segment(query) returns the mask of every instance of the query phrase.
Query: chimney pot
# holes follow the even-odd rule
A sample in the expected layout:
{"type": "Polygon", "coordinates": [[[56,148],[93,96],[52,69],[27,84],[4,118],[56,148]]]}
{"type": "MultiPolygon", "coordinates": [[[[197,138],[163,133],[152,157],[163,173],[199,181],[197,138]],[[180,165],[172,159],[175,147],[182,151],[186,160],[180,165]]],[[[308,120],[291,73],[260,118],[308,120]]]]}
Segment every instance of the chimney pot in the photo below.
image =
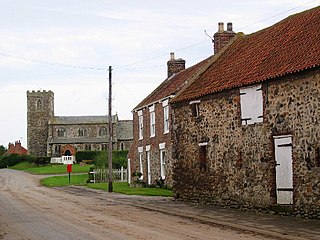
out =
{"type": "Polygon", "coordinates": [[[168,71],[168,77],[172,76],[172,75],[177,73],[185,69],[185,60],[184,60],[181,58],[175,59],[175,56],[173,52],[171,52],[170,55],[170,59],[167,63],[168,71]]]}
{"type": "Polygon", "coordinates": [[[232,28],[232,23],[230,22],[228,23],[227,24],[227,31],[231,31],[229,32],[233,31],[232,28]]]}
{"type": "Polygon", "coordinates": [[[224,23],[223,22],[219,22],[218,25],[218,32],[223,32],[224,30],[224,23]]]}
{"type": "Polygon", "coordinates": [[[174,52],[171,52],[170,55],[170,60],[174,60],[175,59],[175,55],[174,52]]]}

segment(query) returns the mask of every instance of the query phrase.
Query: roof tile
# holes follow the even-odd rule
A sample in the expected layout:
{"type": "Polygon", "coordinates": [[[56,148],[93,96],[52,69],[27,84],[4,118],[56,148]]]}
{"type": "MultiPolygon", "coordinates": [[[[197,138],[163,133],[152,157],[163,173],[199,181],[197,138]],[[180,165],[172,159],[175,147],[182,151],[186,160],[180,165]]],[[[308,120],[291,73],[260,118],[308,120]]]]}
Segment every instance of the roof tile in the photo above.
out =
{"type": "Polygon", "coordinates": [[[173,102],[177,102],[197,98],[208,94],[267,80],[308,69],[320,66],[320,6],[310,10],[297,14],[291,16],[270,27],[249,35],[237,38],[206,71],[205,71],[186,89],[174,98],[173,102]]]}

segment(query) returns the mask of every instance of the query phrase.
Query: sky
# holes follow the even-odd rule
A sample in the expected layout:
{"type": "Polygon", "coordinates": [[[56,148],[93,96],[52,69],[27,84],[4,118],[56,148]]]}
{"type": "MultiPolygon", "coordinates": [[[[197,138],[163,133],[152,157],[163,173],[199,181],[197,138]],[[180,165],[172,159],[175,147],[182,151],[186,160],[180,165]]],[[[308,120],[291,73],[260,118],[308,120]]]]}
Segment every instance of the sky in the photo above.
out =
{"type": "Polygon", "coordinates": [[[9,142],[21,141],[23,146],[27,148],[27,104],[26,91],[31,90],[51,90],[55,94],[55,116],[73,116],[108,115],[108,67],[112,65],[112,113],[117,114],[120,120],[132,119],[132,109],[167,77],[167,62],[170,57],[170,52],[174,52],[176,58],[186,59],[186,67],[192,66],[213,54],[211,38],[218,29],[218,22],[224,22],[226,28],[227,22],[232,22],[234,31],[249,34],[270,26],[291,15],[320,5],[320,0],[226,0],[222,1],[212,0],[152,0],[45,0],[0,0],[2,13],[0,15],[0,110],[1,114],[0,135],[0,145],[7,147],[9,142]]]}

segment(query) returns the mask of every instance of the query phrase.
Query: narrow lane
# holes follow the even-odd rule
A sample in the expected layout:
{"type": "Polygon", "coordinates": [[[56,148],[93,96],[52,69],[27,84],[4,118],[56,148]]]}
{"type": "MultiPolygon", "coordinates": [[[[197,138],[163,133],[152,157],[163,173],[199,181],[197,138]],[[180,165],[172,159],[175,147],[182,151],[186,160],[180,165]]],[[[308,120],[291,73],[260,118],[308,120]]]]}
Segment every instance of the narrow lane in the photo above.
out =
{"type": "MultiPolygon", "coordinates": [[[[203,212],[199,209],[180,203],[173,202],[170,198],[152,197],[131,196],[77,187],[70,187],[53,189],[39,186],[39,176],[18,171],[6,169],[0,169],[0,239],[122,239],[211,239],[215,240],[242,239],[250,240],[261,239],[275,239],[269,235],[263,235],[263,232],[256,232],[242,228],[236,228],[231,225],[217,224],[219,221],[223,222],[223,214],[219,213],[221,220],[215,222],[210,220],[210,212],[203,212]],[[207,215],[205,219],[200,217],[207,215]]],[[[288,239],[314,239],[312,238],[301,238],[297,237],[288,239]]]]}

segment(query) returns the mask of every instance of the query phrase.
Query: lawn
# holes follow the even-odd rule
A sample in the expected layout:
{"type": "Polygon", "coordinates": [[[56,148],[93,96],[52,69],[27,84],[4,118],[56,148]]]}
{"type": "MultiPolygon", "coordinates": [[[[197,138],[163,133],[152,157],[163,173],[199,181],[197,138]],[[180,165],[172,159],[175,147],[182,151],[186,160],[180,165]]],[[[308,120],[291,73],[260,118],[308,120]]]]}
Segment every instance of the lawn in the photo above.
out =
{"type": "MultiPolygon", "coordinates": [[[[67,173],[67,165],[52,165],[50,164],[45,166],[41,166],[33,165],[27,162],[23,162],[9,168],[17,170],[22,170],[30,173],[42,175],[51,174],[62,174],[67,173]]],[[[72,173],[85,173],[89,172],[89,168],[93,166],[94,165],[89,165],[81,166],[78,164],[73,164],[72,167],[72,173]]]]}
{"type": "MultiPolygon", "coordinates": [[[[48,187],[57,187],[73,185],[79,185],[84,186],[95,189],[106,190],[108,189],[108,183],[86,183],[88,176],[87,174],[75,175],[71,174],[70,183],[69,182],[68,175],[64,176],[57,176],[45,178],[41,180],[41,184],[48,187]]],[[[131,187],[125,182],[113,182],[113,192],[131,195],[155,196],[173,197],[172,191],[167,189],[153,188],[135,188],[131,187]]]]}
{"type": "MultiPolygon", "coordinates": [[[[67,165],[57,165],[37,166],[27,162],[23,162],[9,168],[13,169],[25,171],[34,174],[65,174],[67,175],[48,177],[41,180],[41,184],[48,187],[60,187],[72,185],[85,186],[93,189],[108,190],[108,183],[86,183],[88,176],[89,168],[94,165],[89,165],[81,166],[78,164],[73,164],[72,168],[72,172],[70,176],[70,184],[69,181],[69,177],[67,173],[67,165]],[[85,174],[73,174],[75,173],[87,173],[85,174]]],[[[113,182],[113,192],[125,194],[130,195],[158,196],[162,196],[169,197],[173,196],[172,190],[157,188],[135,188],[131,187],[125,182],[113,182]]]]}

